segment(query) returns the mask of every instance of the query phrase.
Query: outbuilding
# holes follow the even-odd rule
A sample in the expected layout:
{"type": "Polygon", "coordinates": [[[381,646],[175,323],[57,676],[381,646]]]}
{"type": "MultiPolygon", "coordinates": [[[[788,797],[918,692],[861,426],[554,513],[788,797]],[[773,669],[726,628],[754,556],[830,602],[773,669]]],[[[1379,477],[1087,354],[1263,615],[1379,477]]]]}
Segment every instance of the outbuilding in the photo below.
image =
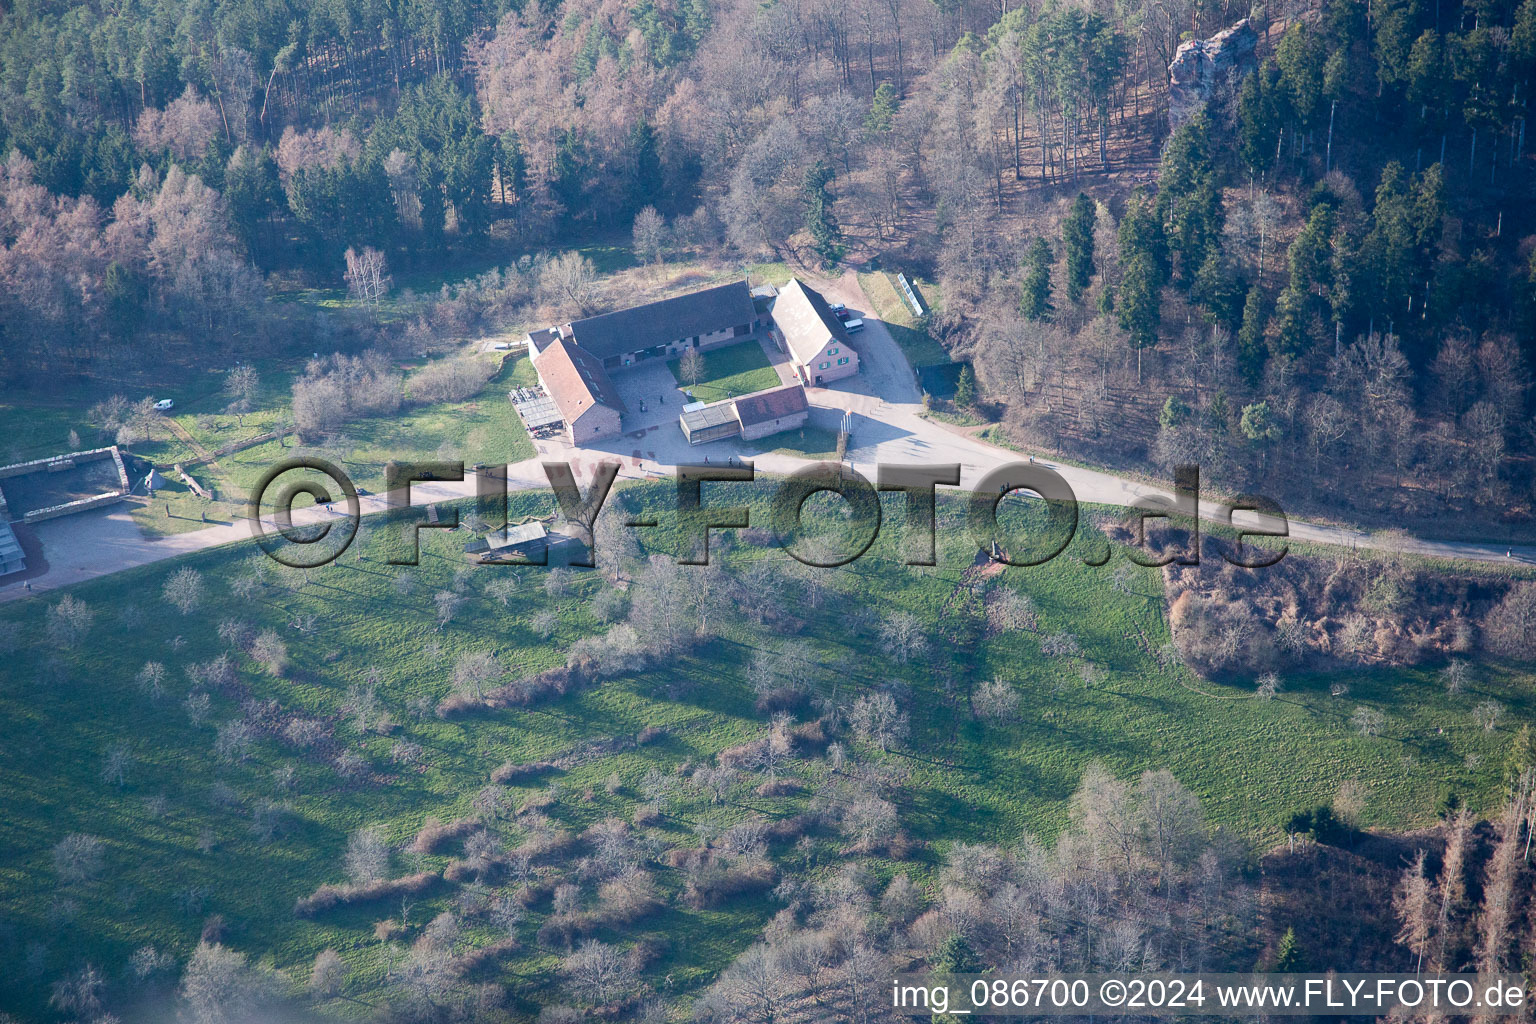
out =
{"type": "Polygon", "coordinates": [[[804,387],[798,383],[774,389],[755,393],[734,400],[736,416],[741,428],[741,438],[751,440],[802,427],[809,417],[809,406],[804,387]]]}

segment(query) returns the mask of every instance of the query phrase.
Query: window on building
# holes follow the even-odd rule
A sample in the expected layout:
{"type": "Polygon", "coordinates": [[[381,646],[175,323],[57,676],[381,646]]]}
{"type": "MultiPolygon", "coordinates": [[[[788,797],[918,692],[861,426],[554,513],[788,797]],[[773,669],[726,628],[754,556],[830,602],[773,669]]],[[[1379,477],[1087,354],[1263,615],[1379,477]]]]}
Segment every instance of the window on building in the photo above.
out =
{"type": "Polygon", "coordinates": [[[835,347],[828,349],[828,354],[834,356],[838,355],[839,349],[835,347]]]}
{"type": "Polygon", "coordinates": [[[850,360],[846,357],[842,357],[837,360],[837,365],[841,366],[847,364],[850,360]]]}
{"type": "Polygon", "coordinates": [[[823,370],[830,368],[831,364],[830,362],[823,362],[819,364],[818,368],[823,370]]]}

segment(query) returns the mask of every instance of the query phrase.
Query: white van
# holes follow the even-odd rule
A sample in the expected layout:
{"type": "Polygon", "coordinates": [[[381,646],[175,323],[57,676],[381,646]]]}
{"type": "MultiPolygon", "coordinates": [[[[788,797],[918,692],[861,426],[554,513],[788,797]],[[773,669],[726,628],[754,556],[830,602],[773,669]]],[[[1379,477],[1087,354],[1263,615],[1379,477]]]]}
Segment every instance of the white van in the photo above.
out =
{"type": "Polygon", "coordinates": [[[844,322],[843,326],[848,333],[856,333],[864,328],[864,322],[862,318],[853,318],[844,322]]]}

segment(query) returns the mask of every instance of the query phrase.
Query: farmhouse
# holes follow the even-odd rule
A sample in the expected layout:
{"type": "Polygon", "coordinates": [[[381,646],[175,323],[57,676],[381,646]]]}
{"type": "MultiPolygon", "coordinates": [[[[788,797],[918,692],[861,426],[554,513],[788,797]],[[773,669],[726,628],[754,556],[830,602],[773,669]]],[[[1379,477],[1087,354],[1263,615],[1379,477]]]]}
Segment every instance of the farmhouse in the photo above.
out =
{"type": "Polygon", "coordinates": [[[552,399],[563,421],[572,444],[603,440],[619,436],[624,405],[599,360],[573,343],[556,337],[540,351],[531,344],[532,362],[542,387],[552,399]]]}
{"type": "Polygon", "coordinates": [[[680,427],[690,443],[695,445],[738,435],[745,440],[754,440],[803,426],[809,417],[809,406],[803,385],[793,384],[717,403],[696,405],[686,408],[680,417],[680,427]]]}
{"type": "Polygon", "coordinates": [[[793,278],[779,293],[773,306],[773,318],[787,345],[796,373],[805,385],[820,385],[857,374],[859,367],[858,353],[849,345],[847,331],[819,292],[793,278]]]}
{"type": "Polygon", "coordinates": [[[735,282],[558,325],[528,335],[525,343],[544,390],[556,404],[572,444],[606,440],[621,434],[620,418],[626,411],[608,375],[649,359],[676,357],[691,349],[705,351],[732,343],[763,323],[746,281],[735,282]]]}

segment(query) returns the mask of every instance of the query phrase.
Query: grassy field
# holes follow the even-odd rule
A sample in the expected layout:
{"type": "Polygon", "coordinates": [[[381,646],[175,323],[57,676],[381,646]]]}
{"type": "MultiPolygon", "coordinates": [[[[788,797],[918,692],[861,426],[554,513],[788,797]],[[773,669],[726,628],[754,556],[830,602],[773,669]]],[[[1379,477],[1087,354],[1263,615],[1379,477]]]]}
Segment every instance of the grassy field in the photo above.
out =
{"type": "Polygon", "coordinates": [[[754,338],[743,342],[701,354],[704,369],[696,385],[688,385],[681,372],[680,359],[668,361],[668,366],[679,385],[689,388],[697,401],[712,402],[735,397],[777,387],[780,382],[760,343],[754,338]]]}
{"type": "MultiPolygon", "coordinates": [[[[152,535],[187,532],[211,523],[225,523],[244,515],[251,490],[263,474],[278,461],[301,455],[319,456],[339,464],[360,488],[383,490],[385,465],[390,459],[464,461],[467,465],[516,463],[534,455],[534,448],[505,393],[512,386],[533,382],[532,366],[524,356],[504,361],[498,372],[475,398],[462,402],[407,407],[395,416],[356,420],[314,447],[300,447],[292,437],[266,441],[217,458],[217,469],[206,465],[190,470],[200,483],[215,488],[217,501],[202,500],[172,474],[167,474],[167,486],[149,503],[132,506],[131,513],[142,530],[152,535]]],[[[184,413],[179,421],[210,451],[235,439],[255,437],[287,418],[288,383],[279,388],[266,388],[262,406],[246,416],[243,430],[233,416],[219,417],[212,427],[198,412],[184,413]]]]}
{"type": "MultiPolygon", "coordinates": [[[[899,291],[893,275],[881,271],[857,274],[859,283],[874,306],[874,315],[887,324],[888,331],[914,367],[949,362],[950,358],[946,350],[929,335],[923,322],[914,317],[911,308],[899,291]]],[[[943,309],[937,284],[919,281],[915,283],[920,296],[929,312],[943,309]]]]}
{"type": "Polygon", "coordinates": [[[812,425],[808,425],[798,430],[788,431],[753,442],[737,442],[743,455],[751,456],[767,453],[777,453],[812,459],[825,460],[836,458],[837,431],[812,425]]]}
{"type": "MultiPolygon", "coordinates": [[[[362,1018],[392,955],[373,924],[402,914],[398,900],[295,918],[293,902],[323,883],[343,880],[341,857],[351,831],[376,822],[401,845],[431,816],[446,822],[478,813],[472,805],[498,764],[554,759],[595,741],[664,727],[663,742],[574,758],[568,769],[503,788],[513,806],[537,798],[554,825],[574,833],[608,817],[631,818],[651,768],[668,777],[762,733],[766,717],[754,710],[744,671],[757,651],[804,647],[815,689],[833,701],[892,686],[912,718],[912,742],[886,755],[855,743],[855,760],[882,760],[911,776],[895,795],[903,827],[919,844],[903,868],[925,882],[948,844],[1054,836],[1067,820],[1067,799],[1089,761],[1103,759],[1120,775],[1166,766],[1200,796],[1212,820],[1261,846],[1278,840],[1285,814],[1329,800],[1346,779],[1364,787],[1366,824],[1396,829],[1426,823],[1447,786],[1481,806],[1495,788],[1514,733],[1532,717],[1529,676],[1485,666],[1468,692],[1450,697],[1429,673],[1385,670],[1288,678],[1274,700],[1254,699],[1253,686],[1204,683],[1152,655],[1167,638],[1159,573],[1140,569],[1113,587],[1112,570],[1084,565],[1105,538],[1084,531],[1063,556],[1039,568],[1006,570],[992,581],[1030,595],[1039,611],[1039,632],[977,633],[973,593],[958,586],[976,548],[964,535],[959,501],[942,503],[939,568],[900,564],[901,509],[890,497],[886,529],[863,559],[822,573],[826,613],[814,614],[791,584],[780,605],[803,612],[801,627],[761,626],[734,612],[712,619],[712,638],[684,656],[539,705],[445,721],[431,713],[460,654],[490,649],[515,676],[560,664],[571,644],[602,629],[591,600],[612,585],[593,571],[576,575],[563,596],[546,590],[546,569],[465,568],[462,535],[425,531],[419,568],[384,565],[399,540],[392,530],[365,524],[361,551],[313,573],[283,572],[244,545],[82,584],[69,592],[95,611],[89,635],[69,650],[48,642],[43,623],[58,594],[5,607],[0,617],[20,625],[21,642],[0,682],[0,712],[12,728],[0,754],[0,897],[11,930],[0,934],[0,953],[40,961],[41,973],[10,972],[0,983],[0,1005],[39,1010],[48,978],[89,960],[116,977],[130,952],[148,943],[185,957],[210,914],[222,915],[227,941],[301,980],[319,949],[340,950],[352,973],[343,996],[325,1008],[340,1018],[362,1018]],[[237,679],[212,691],[212,714],[194,725],[182,703],[192,689],[185,671],[228,650],[217,630],[226,621],[279,632],[291,665],[279,679],[236,651],[237,679]],[[968,688],[996,676],[1013,682],[1024,703],[1017,725],[984,727],[966,711],[968,688]],[[65,834],[98,835],[107,845],[96,880],[59,886],[50,851],[65,834]],[[875,641],[881,620],[900,612],[918,617],[931,640],[927,655],[899,664],[875,641]],[[358,731],[346,711],[348,689],[370,679],[394,725],[386,734],[358,731]],[[180,565],[201,570],[207,591],[202,608],[184,617],[160,598],[161,584],[180,565]],[[217,727],[243,717],[265,723],[244,758],[214,752],[217,727]],[[306,752],[274,736],[280,725],[297,717],[319,719],[333,738],[306,752]],[[141,693],[134,677],[152,659],[167,666],[164,696],[141,693]],[[1082,657],[1044,658],[1041,635],[1074,633],[1082,657]],[[1364,737],[1349,722],[1357,706],[1383,711],[1382,734],[1364,737]],[[434,617],[434,594],[457,591],[465,603],[445,627],[434,617]],[[1490,698],[1506,707],[1497,729],[1476,726],[1471,708],[1490,698]],[[348,780],[332,764],[342,750],[362,755],[367,770],[348,780]],[[264,579],[250,598],[235,595],[231,582],[260,570],[264,579]],[[504,606],[487,587],[508,576],[517,583],[504,606]],[[121,781],[103,768],[114,750],[127,758],[121,781]],[[392,757],[397,741],[420,745],[414,762],[392,757]],[[556,617],[549,640],[533,629],[539,612],[556,617]]],[[[779,907],[765,892],[697,910],[679,901],[680,872],[653,866],[668,903],[662,912],[600,939],[662,943],[646,979],[673,994],[692,992],[741,951],[779,907]]],[[[753,814],[777,820],[806,806],[807,796],[760,797],[747,774],[719,805],[685,784],[664,800],[662,820],[640,830],[662,846],[685,846],[753,814]]],[[[492,973],[526,1012],[555,997],[555,949],[535,937],[548,902],[534,903],[519,930],[522,948],[492,973]]],[[[728,574],[744,573],[760,557],[795,569],[780,550],[733,545],[723,530],[712,547],[728,574]]],[[[627,487],[634,508],[663,513],[655,549],[669,546],[669,485],[627,487]]],[[[772,484],[709,485],[708,501],[750,504],[761,523],[772,484]]],[[[414,900],[404,941],[462,893],[447,885],[414,900]]],[[[808,756],[782,769],[814,794],[836,779],[828,761],[808,756]]],[[[842,838],[816,833],[809,851],[772,850],[835,868],[842,838]]],[[[485,825],[511,847],[525,835],[523,819],[492,812],[485,825]]],[[[392,870],[442,869],[448,856],[399,854],[392,870]]],[[[548,495],[518,495],[514,516],[548,510],[548,495]]]]}

